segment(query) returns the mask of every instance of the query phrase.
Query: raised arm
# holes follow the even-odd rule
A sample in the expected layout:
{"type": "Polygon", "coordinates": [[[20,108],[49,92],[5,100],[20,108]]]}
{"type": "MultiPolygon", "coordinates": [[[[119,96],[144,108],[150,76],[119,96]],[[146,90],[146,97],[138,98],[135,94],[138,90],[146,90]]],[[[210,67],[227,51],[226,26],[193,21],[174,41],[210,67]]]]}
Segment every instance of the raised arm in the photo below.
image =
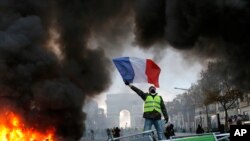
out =
{"type": "Polygon", "coordinates": [[[130,84],[125,82],[126,85],[128,86],[135,92],[145,101],[147,96],[147,94],[143,92],[143,91],[136,87],[130,84]]]}

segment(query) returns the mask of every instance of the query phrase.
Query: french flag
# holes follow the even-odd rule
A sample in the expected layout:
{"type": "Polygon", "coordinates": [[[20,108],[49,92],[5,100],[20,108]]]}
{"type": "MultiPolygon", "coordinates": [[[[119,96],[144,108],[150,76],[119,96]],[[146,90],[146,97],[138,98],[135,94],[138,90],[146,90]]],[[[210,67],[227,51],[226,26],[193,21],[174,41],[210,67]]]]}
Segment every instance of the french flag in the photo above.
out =
{"type": "Polygon", "coordinates": [[[119,58],[115,58],[114,57],[113,62],[118,70],[124,81],[124,82],[126,81],[130,83],[140,83],[144,82],[153,84],[156,86],[154,87],[159,87],[159,75],[161,70],[159,66],[150,59],[144,59],[133,57],[121,57],[119,58]]]}

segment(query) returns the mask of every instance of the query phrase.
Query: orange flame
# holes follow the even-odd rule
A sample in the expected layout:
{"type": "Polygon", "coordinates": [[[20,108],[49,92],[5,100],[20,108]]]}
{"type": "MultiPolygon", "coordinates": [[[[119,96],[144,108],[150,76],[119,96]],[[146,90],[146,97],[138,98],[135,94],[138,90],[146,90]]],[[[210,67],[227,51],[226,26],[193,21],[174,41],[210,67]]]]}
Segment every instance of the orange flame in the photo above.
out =
{"type": "Polygon", "coordinates": [[[55,141],[54,137],[55,129],[53,128],[48,129],[45,133],[42,133],[32,128],[25,127],[24,123],[22,122],[21,117],[14,113],[9,111],[5,111],[7,112],[0,113],[0,141],[55,141]]]}

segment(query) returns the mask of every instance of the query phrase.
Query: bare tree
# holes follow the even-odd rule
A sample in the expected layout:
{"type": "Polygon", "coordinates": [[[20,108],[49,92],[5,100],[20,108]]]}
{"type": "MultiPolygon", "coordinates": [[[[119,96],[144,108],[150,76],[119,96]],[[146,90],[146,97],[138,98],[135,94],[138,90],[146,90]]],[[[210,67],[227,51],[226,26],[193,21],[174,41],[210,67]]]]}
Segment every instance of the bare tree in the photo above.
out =
{"type": "Polygon", "coordinates": [[[199,107],[204,106],[204,101],[205,97],[202,92],[200,85],[199,84],[198,86],[199,82],[198,80],[198,84],[192,84],[189,90],[188,91],[192,99],[192,101],[195,107],[199,107]]]}
{"type": "Polygon", "coordinates": [[[202,72],[201,75],[201,79],[199,85],[200,85],[205,96],[204,104],[207,105],[213,103],[220,103],[225,113],[225,130],[229,129],[228,128],[228,122],[227,124],[228,118],[228,110],[235,107],[236,103],[240,97],[241,99],[243,95],[243,94],[240,90],[236,88],[234,84],[230,79],[230,71],[225,62],[211,62],[208,64],[208,68],[207,70],[202,72]]]}

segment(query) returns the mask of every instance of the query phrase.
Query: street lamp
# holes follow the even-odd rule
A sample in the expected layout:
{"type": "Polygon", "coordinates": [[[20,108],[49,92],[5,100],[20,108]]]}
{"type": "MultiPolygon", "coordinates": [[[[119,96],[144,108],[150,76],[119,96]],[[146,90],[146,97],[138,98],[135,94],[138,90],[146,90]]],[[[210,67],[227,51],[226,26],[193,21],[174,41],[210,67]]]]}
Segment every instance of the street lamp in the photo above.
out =
{"type": "Polygon", "coordinates": [[[200,116],[200,124],[202,128],[202,122],[201,111],[199,112],[200,116]]]}
{"type": "Polygon", "coordinates": [[[188,90],[190,89],[182,88],[174,87],[174,89],[184,90],[188,90]]]}

